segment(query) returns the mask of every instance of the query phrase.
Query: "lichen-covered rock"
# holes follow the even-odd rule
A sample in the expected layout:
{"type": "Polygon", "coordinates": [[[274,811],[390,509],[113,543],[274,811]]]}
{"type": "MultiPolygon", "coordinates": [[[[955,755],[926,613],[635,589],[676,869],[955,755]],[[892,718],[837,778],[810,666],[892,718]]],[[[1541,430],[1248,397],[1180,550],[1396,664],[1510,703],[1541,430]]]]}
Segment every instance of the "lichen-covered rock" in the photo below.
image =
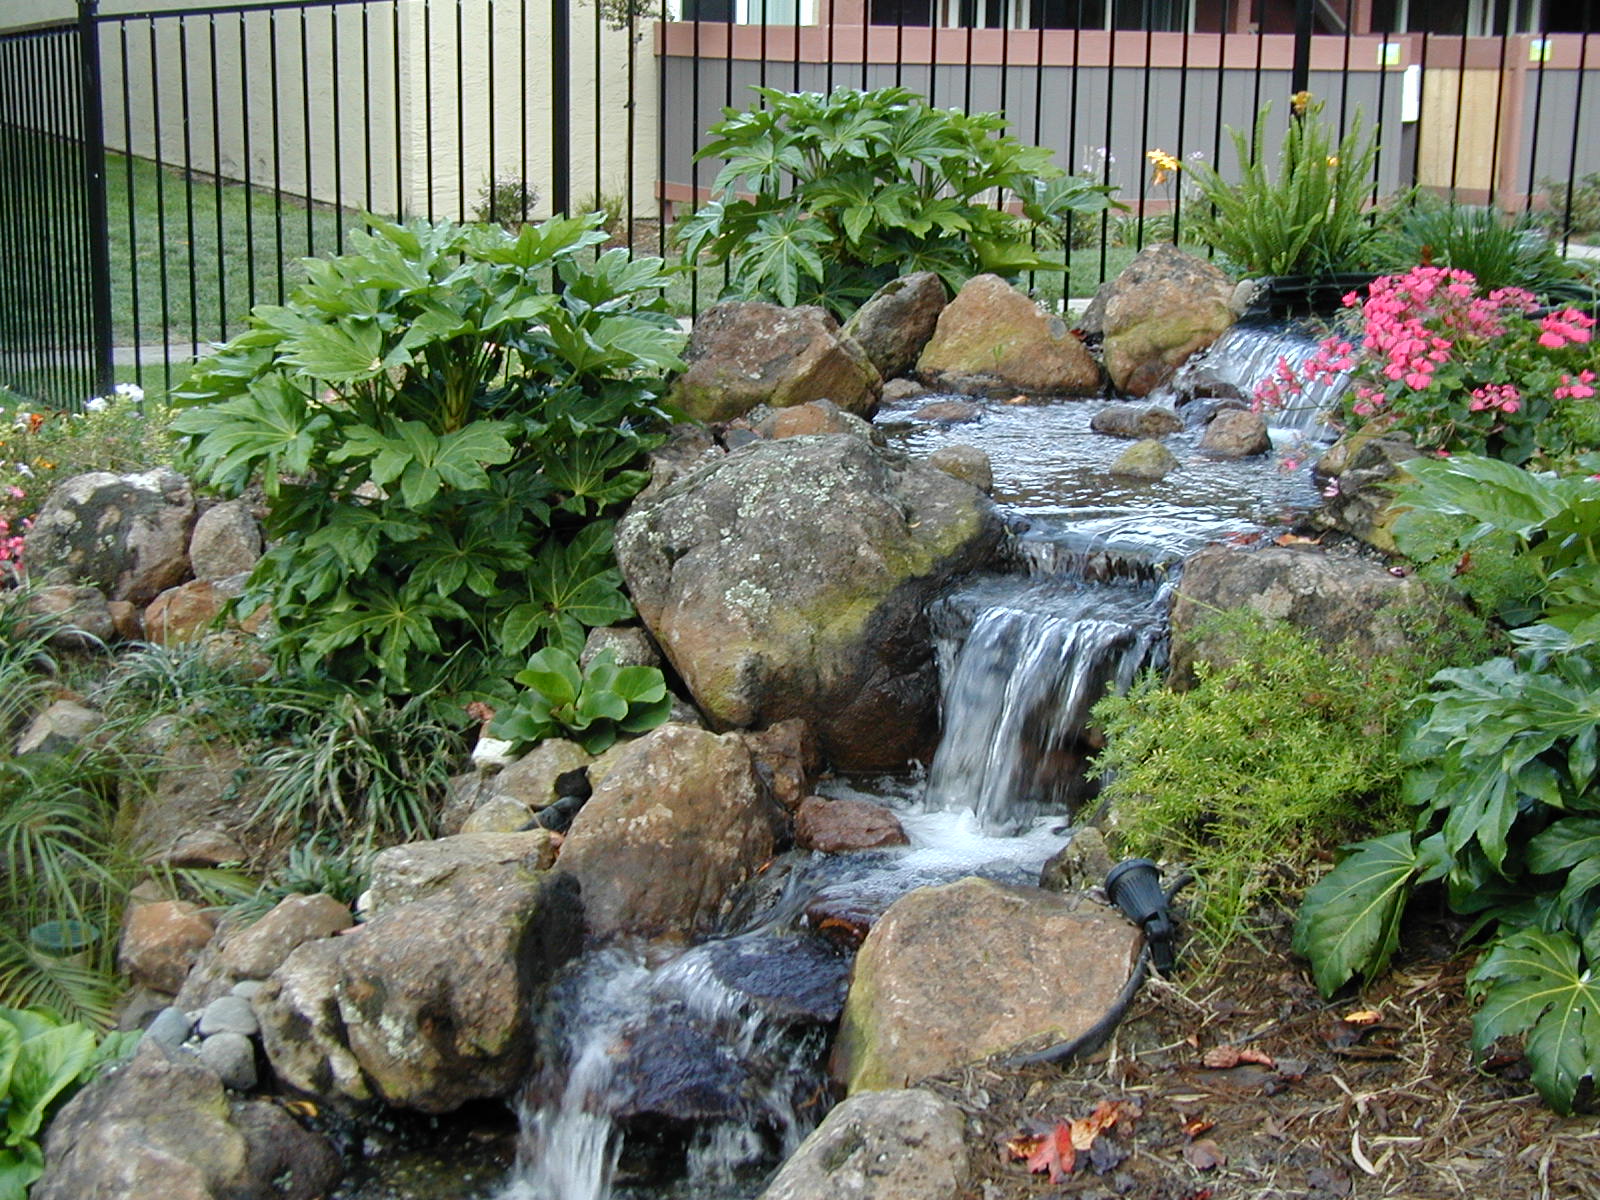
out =
{"type": "Polygon", "coordinates": [[[952,1102],[922,1089],[869,1092],[852,1096],[836,1106],[780,1169],[759,1200],[954,1200],[963,1194],[969,1167],[964,1113],[952,1102]]]}
{"type": "Polygon", "coordinates": [[[260,558],[263,550],[262,532],[247,500],[235,499],[216,504],[200,514],[194,526],[189,545],[189,555],[196,580],[219,580],[250,571],[260,558]]]}
{"type": "Polygon", "coordinates": [[[1022,1046],[1032,1049],[1076,1038],[1089,1030],[1110,1007],[1133,969],[1141,942],[1139,931],[1112,911],[1041,890],[970,877],[946,886],[918,889],[896,900],[873,926],[859,952],[834,1054],[833,1070],[852,1092],[902,1087],[921,1078],[1022,1046]]]}
{"type": "Polygon", "coordinates": [[[883,381],[862,347],[839,331],[837,323],[821,307],[786,308],[760,301],[731,301],[715,305],[697,318],[685,356],[689,369],[674,382],[669,399],[695,420],[726,421],[741,416],[760,404],[783,408],[827,398],[848,412],[869,415],[877,404],[883,381]]]}
{"type": "Polygon", "coordinates": [[[1091,420],[1091,430],[1112,436],[1134,439],[1159,438],[1182,430],[1183,422],[1171,408],[1156,404],[1137,405],[1131,404],[1110,404],[1098,411],[1091,420]]]}
{"type": "Polygon", "coordinates": [[[1200,443],[1200,450],[1215,457],[1234,459],[1264,454],[1272,448],[1266,420],[1262,415],[1253,411],[1232,408],[1219,410],[1206,427],[1200,443]]]}
{"type": "Polygon", "coordinates": [[[431,1113],[449,1112],[468,1101],[505,1095],[526,1079],[533,1061],[537,1011],[552,974],[581,948],[582,916],[577,887],[569,876],[529,872],[517,863],[487,865],[419,899],[386,907],[363,925],[337,937],[307,942],[292,952],[254,999],[266,1052],[280,1081],[314,1095],[384,1103],[431,1113]]]}
{"type": "Polygon", "coordinates": [[[1147,439],[1133,443],[1114,460],[1109,469],[1112,475],[1144,480],[1160,480],[1179,466],[1178,460],[1164,444],[1154,439],[1147,439]]]}
{"type": "Polygon", "coordinates": [[[1020,392],[1042,395],[1090,395],[1100,388],[1100,372],[1089,353],[1062,317],[1045,312],[1028,297],[994,274],[973,276],[940,314],[934,335],[925,346],[915,366],[918,378],[935,389],[982,395],[1009,395],[1020,392]]]}
{"type": "Polygon", "coordinates": [[[1236,320],[1231,303],[1235,283],[1216,267],[1163,241],[1146,247],[1124,271],[1103,286],[1079,323],[1087,330],[1097,326],[1103,334],[1103,355],[1108,375],[1118,389],[1134,396],[1147,396],[1195,352],[1210,345],[1236,320]]]}
{"type": "Polygon", "coordinates": [[[557,854],[550,831],[541,828],[511,833],[464,833],[445,838],[399,845],[381,851],[372,860],[366,913],[375,915],[397,905],[415,901],[486,871],[509,867],[531,873],[549,869],[557,854]]]}
{"type": "Polygon", "coordinates": [[[852,315],[844,327],[844,332],[862,346],[882,377],[887,380],[903,374],[914,366],[921,351],[934,332],[940,314],[947,302],[946,287],[936,273],[924,271],[904,276],[888,282],[852,315]]]}
{"type": "Polygon", "coordinates": [[[53,490],[25,538],[24,558],[35,582],[77,584],[86,582],[100,589],[108,598],[146,604],[164,590],[181,582],[189,572],[188,543],[196,518],[196,506],[187,480],[170,470],[162,469],[126,476],[97,472],[71,477],[53,490]]]}
{"type": "Polygon", "coordinates": [[[682,940],[711,931],[732,891],[772,855],[781,809],[770,800],[750,752],[738,734],[721,735],[669,723],[625,745],[610,756],[596,790],[575,817],[562,846],[558,868],[579,880],[589,935],[602,939],[625,935],[682,940]]]}
{"type": "Polygon", "coordinates": [[[326,1195],[342,1174],[338,1155],[326,1139],[299,1126],[283,1107],[263,1101],[230,1101],[217,1074],[187,1052],[170,1050],[146,1037],[130,1063],[88,1085],[51,1121],[45,1141],[46,1173],[31,1189],[33,1200],[311,1200],[326,1195]]]}
{"type": "Polygon", "coordinates": [[[1425,585],[1414,576],[1397,578],[1379,564],[1358,557],[1330,555],[1310,547],[1269,547],[1254,551],[1213,545],[1186,559],[1171,616],[1171,675],[1177,682],[1189,679],[1195,661],[1228,662],[1236,656],[1227,640],[1218,634],[1201,635],[1207,619],[1219,612],[1244,608],[1270,619],[1285,621],[1331,645],[1343,645],[1363,658],[1405,647],[1410,632],[1424,629],[1413,610],[1428,595],[1425,585]]]}
{"type": "Polygon", "coordinates": [[[760,443],[726,456],[630,511],[616,529],[617,559],[640,614],[714,729],[752,728],[795,716],[804,719],[836,766],[854,770],[894,768],[931,751],[937,732],[937,674],[925,612],[926,603],[952,576],[983,566],[999,548],[1003,525],[991,502],[974,487],[933,468],[844,434],[760,443]]]}

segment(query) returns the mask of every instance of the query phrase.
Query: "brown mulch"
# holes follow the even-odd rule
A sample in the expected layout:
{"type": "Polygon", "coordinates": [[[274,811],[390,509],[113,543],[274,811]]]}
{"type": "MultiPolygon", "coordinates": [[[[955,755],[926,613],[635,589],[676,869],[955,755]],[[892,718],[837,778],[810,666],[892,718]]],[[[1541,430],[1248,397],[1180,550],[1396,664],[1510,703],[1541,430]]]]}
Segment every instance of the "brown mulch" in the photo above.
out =
{"type": "Polygon", "coordinates": [[[1279,929],[1261,947],[1243,945],[1194,981],[1148,982],[1110,1045],[1088,1062],[1005,1071],[979,1065],[924,1084],[957,1103],[984,1132],[969,1200],[1021,1200],[1035,1198],[1186,1200],[1293,1197],[1314,1200],[1377,1197],[1539,1200],[1600,1196],[1600,1119],[1590,1115],[1561,1118],[1543,1105],[1527,1080],[1527,1063],[1513,1046],[1475,1066],[1470,1055],[1471,1013],[1463,985],[1474,956],[1405,959],[1357,999],[1324,1002],[1287,949],[1287,931],[1279,929]],[[1098,1133],[1068,1174],[1030,1173],[1024,1153],[1059,1124],[1087,1118],[1105,1101],[1122,1101],[1116,1123],[1098,1133]]]}

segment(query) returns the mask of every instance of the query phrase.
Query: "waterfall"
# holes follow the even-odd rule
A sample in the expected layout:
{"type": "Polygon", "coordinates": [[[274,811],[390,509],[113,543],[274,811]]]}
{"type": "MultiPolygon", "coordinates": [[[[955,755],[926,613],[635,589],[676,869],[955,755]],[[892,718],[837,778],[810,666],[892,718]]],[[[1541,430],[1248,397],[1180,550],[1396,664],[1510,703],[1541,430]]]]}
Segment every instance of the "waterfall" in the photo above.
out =
{"type": "MultiPolygon", "coordinates": [[[[1190,357],[1161,392],[1182,401],[1202,397],[1222,397],[1253,400],[1257,386],[1271,377],[1281,359],[1298,374],[1319,344],[1307,325],[1298,322],[1265,324],[1242,322],[1227,329],[1209,349],[1190,357]]],[[[1326,433],[1321,416],[1333,408],[1349,384],[1348,375],[1341,375],[1330,381],[1304,384],[1305,391],[1289,406],[1267,412],[1273,428],[1305,437],[1326,433]]]]}

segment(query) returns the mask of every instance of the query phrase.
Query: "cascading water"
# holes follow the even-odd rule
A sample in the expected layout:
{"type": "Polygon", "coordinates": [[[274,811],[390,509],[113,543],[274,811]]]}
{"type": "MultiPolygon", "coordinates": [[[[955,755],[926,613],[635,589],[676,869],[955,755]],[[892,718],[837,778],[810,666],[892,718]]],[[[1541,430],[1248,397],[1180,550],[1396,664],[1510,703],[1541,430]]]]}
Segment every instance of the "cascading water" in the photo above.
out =
{"type": "Polygon", "coordinates": [[[1257,323],[1245,321],[1228,328],[1209,349],[1189,358],[1162,391],[1162,397],[1220,397],[1253,400],[1257,386],[1272,376],[1281,361],[1301,378],[1302,392],[1289,404],[1271,416],[1277,430],[1306,439],[1327,433],[1321,417],[1332,408],[1349,385],[1348,375],[1314,383],[1303,381],[1303,367],[1316,351],[1319,342],[1304,323],[1296,322],[1257,323]]]}

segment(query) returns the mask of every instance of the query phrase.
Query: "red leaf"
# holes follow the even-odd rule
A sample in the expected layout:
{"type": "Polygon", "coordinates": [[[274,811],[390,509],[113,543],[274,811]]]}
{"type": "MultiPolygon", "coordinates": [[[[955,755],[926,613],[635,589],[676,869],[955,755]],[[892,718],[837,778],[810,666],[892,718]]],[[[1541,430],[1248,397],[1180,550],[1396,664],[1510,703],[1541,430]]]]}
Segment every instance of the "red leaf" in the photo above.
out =
{"type": "Polygon", "coordinates": [[[1066,1122],[1058,1122],[1054,1129],[1046,1135],[1028,1159],[1026,1164],[1030,1172],[1037,1173],[1048,1171],[1051,1183],[1059,1183],[1071,1174],[1075,1165],[1076,1153],[1073,1145],[1071,1128],[1066,1122]]]}

